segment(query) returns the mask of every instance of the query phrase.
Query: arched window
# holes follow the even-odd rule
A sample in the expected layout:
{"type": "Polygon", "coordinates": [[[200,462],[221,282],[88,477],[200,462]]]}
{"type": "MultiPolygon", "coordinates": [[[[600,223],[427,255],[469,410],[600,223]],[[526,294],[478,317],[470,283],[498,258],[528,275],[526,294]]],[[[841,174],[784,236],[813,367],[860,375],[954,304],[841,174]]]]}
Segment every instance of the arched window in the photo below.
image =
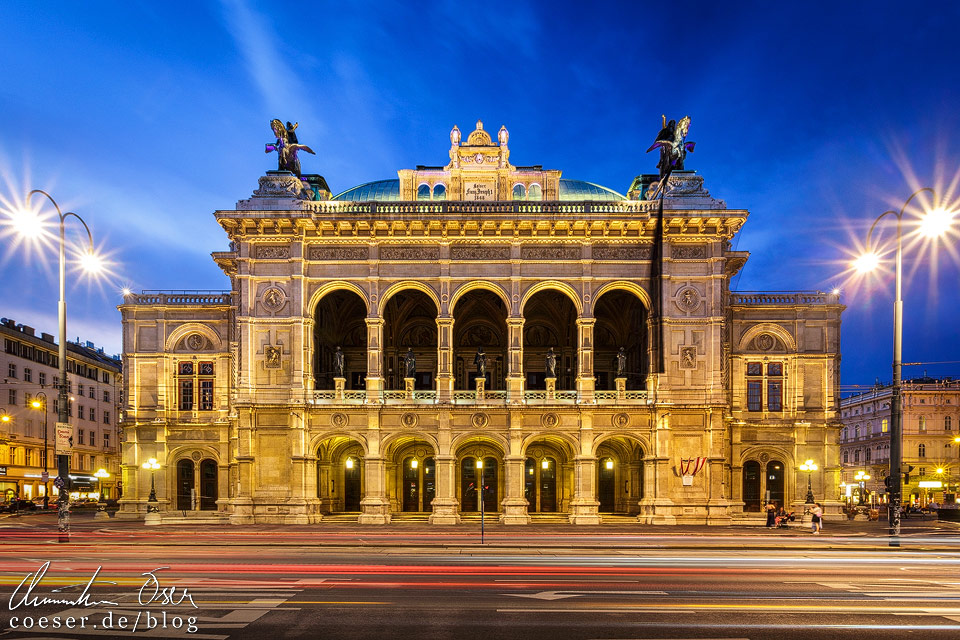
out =
{"type": "Polygon", "coordinates": [[[417,194],[417,201],[429,201],[431,198],[431,190],[429,185],[425,184],[418,185],[417,194]]]}
{"type": "Polygon", "coordinates": [[[864,457],[865,463],[870,463],[871,461],[871,453],[872,451],[869,447],[865,449],[865,459],[864,457]]]}
{"type": "Polygon", "coordinates": [[[854,430],[855,436],[855,438],[858,439],[860,438],[860,429],[859,425],[855,427],[855,432],[854,430]]]}
{"type": "Polygon", "coordinates": [[[925,444],[922,443],[918,445],[918,457],[923,458],[925,458],[926,449],[925,444]]]}
{"type": "Polygon", "coordinates": [[[441,184],[434,185],[433,194],[433,200],[441,201],[446,200],[446,189],[445,185],[441,184]]]}
{"type": "Polygon", "coordinates": [[[948,431],[952,430],[952,417],[950,416],[945,416],[944,419],[944,431],[948,431]]]}
{"type": "Polygon", "coordinates": [[[887,433],[888,431],[888,419],[884,418],[881,422],[881,432],[883,433],[887,433]]]}
{"type": "Polygon", "coordinates": [[[844,427],[841,430],[841,441],[846,441],[847,439],[847,429],[848,428],[844,427]]]}
{"type": "Polygon", "coordinates": [[[531,184],[529,188],[528,195],[528,199],[532,201],[535,200],[537,201],[542,200],[542,190],[539,184],[531,184]]]}
{"type": "Polygon", "coordinates": [[[524,200],[526,197],[526,191],[524,185],[520,184],[516,184],[513,188],[512,193],[513,200],[524,200]]]}

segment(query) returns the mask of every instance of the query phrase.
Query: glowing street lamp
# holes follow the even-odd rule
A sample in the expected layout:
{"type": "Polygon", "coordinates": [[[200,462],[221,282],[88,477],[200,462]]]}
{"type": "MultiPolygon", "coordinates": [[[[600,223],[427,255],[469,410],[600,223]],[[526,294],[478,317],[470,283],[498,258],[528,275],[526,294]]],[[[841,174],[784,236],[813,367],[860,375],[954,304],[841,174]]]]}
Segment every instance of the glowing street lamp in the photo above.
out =
{"type": "Polygon", "coordinates": [[[104,495],[102,482],[105,478],[109,478],[110,474],[104,469],[100,467],[93,475],[99,479],[99,495],[97,511],[94,519],[103,519],[108,517],[106,510],[107,503],[104,495]]]}
{"type": "Polygon", "coordinates": [[[147,518],[153,521],[158,519],[159,509],[158,502],[155,490],[155,472],[162,467],[155,458],[151,458],[140,466],[144,469],[150,471],[151,483],[151,490],[148,498],[147,513],[147,518]],[[152,518],[150,514],[155,514],[152,518]]]}
{"type": "Polygon", "coordinates": [[[861,504],[865,502],[864,498],[865,490],[865,485],[866,481],[872,477],[864,471],[860,470],[855,474],[854,479],[859,483],[860,501],[861,504]]]}
{"type": "MultiPolygon", "coordinates": [[[[46,191],[35,189],[28,194],[26,200],[27,207],[35,194],[41,194],[46,197],[56,210],[59,218],[59,296],[58,309],[59,331],[59,379],[58,424],[69,425],[67,362],[67,347],[65,285],[66,257],[65,224],[68,217],[72,216],[83,225],[88,237],[88,248],[81,258],[81,263],[85,271],[95,273],[101,270],[102,264],[95,252],[92,234],[84,220],[74,212],[62,212],[55,200],[46,191]]],[[[58,452],[57,459],[58,480],[54,483],[59,488],[58,503],[58,520],[59,542],[64,543],[70,541],[70,523],[69,500],[70,485],[69,474],[70,452],[58,452]]],[[[21,237],[38,237],[45,233],[41,219],[26,207],[24,210],[14,213],[12,223],[21,237]]]]}
{"type": "Polygon", "coordinates": [[[812,473],[820,467],[811,459],[809,459],[799,466],[800,471],[808,472],[808,490],[805,502],[807,504],[814,504],[815,502],[812,490],[812,473]]]}
{"type": "Polygon", "coordinates": [[[41,458],[41,462],[43,470],[42,474],[42,478],[44,486],[43,507],[46,510],[49,504],[49,492],[48,481],[49,477],[48,452],[48,422],[47,397],[44,392],[40,392],[30,401],[30,407],[35,410],[43,410],[43,429],[44,447],[41,458]]]}
{"type": "MultiPolygon", "coordinates": [[[[868,233],[865,253],[855,259],[854,266],[858,272],[865,273],[875,270],[880,265],[880,256],[873,247],[872,236],[879,222],[889,215],[896,217],[895,291],[894,316],[893,372],[890,433],[891,443],[889,476],[891,481],[888,513],[889,519],[889,535],[899,537],[901,522],[902,481],[901,477],[902,455],[902,409],[901,386],[902,350],[902,230],[904,213],[912,200],[921,193],[928,192],[936,201],[936,195],[932,188],[926,187],[914,192],[906,201],[899,211],[890,210],[883,213],[873,222],[868,233]]],[[[920,233],[929,238],[940,237],[947,231],[952,222],[953,215],[941,208],[925,212],[919,224],[920,233]]]]}

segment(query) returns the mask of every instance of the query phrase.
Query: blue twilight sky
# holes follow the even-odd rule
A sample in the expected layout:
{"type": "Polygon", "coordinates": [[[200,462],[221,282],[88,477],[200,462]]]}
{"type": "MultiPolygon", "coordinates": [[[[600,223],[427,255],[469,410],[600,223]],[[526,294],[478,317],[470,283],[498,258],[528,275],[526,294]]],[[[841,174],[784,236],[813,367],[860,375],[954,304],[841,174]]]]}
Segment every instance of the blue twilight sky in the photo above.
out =
{"type": "MultiPolygon", "coordinates": [[[[710,2],[539,3],[263,2],[225,0],[218,2],[59,3],[9,2],[0,3],[0,174],[0,195],[9,204],[31,188],[48,188],[63,208],[78,211],[115,263],[116,277],[99,285],[68,278],[69,334],[120,352],[119,289],[226,289],[230,285],[208,254],[228,246],[211,213],[249,196],[262,172],[276,165],[263,151],[272,117],[300,121],[299,138],[319,152],[302,158],[305,171],[324,174],[334,193],[366,181],[396,177],[396,169],[447,162],[448,133],[454,122],[467,134],[479,117],[492,130],[508,126],[513,162],[562,169],[565,177],[597,182],[624,193],[634,175],[655,170],[656,157],[643,154],[660,127],[660,115],[693,117],[690,136],[698,145],[686,166],[701,172],[712,195],[752,214],[735,245],[753,255],[735,285],[739,291],[844,288],[843,383],[849,385],[891,379],[892,279],[857,284],[842,277],[845,251],[854,248],[878,213],[901,204],[916,186],[936,186],[942,196],[957,200],[960,169],[960,75],[956,45],[960,4],[917,2],[824,3],[710,2]]],[[[906,255],[904,361],[960,361],[960,233],[954,232],[947,251],[912,246],[906,255]]],[[[56,334],[56,254],[19,245],[7,234],[0,252],[2,315],[56,334]]],[[[960,374],[960,363],[907,367],[904,375],[960,374]]]]}

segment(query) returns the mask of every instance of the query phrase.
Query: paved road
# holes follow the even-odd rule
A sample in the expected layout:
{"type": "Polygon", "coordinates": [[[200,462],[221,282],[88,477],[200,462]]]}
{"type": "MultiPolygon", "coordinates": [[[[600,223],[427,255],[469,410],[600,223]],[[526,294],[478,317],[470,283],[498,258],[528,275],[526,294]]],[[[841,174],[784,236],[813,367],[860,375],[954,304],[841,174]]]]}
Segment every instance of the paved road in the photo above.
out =
{"type": "MultiPolygon", "coordinates": [[[[0,638],[172,637],[215,638],[458,638],[638,639],[651,638],[921,638],[934,640],[960,637],[960,539],[956,531],[918,524],[906,530],[901,548],[890,548],[884,539],[851,529],[847,533],[815,538],[797,531],[781,538],[762,530],[740,536],[700,528],[678,535],[642,536],[611,529],[610,545],[603,544],[603,532],[533,531],[524,535],[494,530],[495,547],[457,541],[457,531],[432,539],[428,529],[373,530],[378,539],[355,544],[363,533],[349,529],[317,542],[292,541],[276,528],[208,529],[205,534],[181,529],[147,530],[133,525],[81,523],[71,545],[53,543],[44,520],[0,525],[0,638]],[[30,606],[31,596],[76,600],[98,568],[102,567],[89,593],[89,601],[109,601],[88,607],[59,604],[30,606]],[[19,583],[49,560],[49,569],[31,593],[19,583]],[[73,629],[37,629],[41,615],[51,627],[55,618],[75,617],[73,629]],[[142,574],[161,565],[156,584],[142,574]],[[190,607],[184,589],[198,606],[190,607]],[[76,628],[82,615],[87,628],[76,628]],[[28,617],[34,628],[22,629],[28,617]],[[75,585],[56,594],[54,588],[75,585]]],[[[308,534],[296,528],[294,539],[308,534]]]]}

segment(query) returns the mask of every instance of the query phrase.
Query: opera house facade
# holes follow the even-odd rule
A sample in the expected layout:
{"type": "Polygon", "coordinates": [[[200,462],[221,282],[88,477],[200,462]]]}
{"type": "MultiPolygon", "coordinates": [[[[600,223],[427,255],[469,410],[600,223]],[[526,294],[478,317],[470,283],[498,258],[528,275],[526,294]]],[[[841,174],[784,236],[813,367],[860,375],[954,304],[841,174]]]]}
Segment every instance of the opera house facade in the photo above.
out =
{"type": "Polygon", "coordinates": [[[749,257],[730,244],[749,215],[711,196],[695,171],[674,172],[663,197],[662,244],[657,248],[658,199],[647,199],[655,175],[634,178],[625,196],[603,186],[561,177],[561,171],[511,164],[506,128],[491,137],[480,123],[469,136],[453,130],[447,164],[399,170],[396,178],[367,183],[332,196],[323,177],[271,170],[250,197],[215,213],[230,249],[211,254],[230,284],[221,292],[148,291],[126,295],[122,306],[124,351],[123,496],[119,517],[142,517],[155,507],[162,522],[309,523],[350,520],[376,525],[409,518],[450,525],[481,513],[509,525],[560,519],[577,525],[629,520],[641,524],[727,524],[756,519],[768,500],[801,510],[809,487],[828,513],[837,513],[840,314],[843,308],[835,294],[816,292],[733,293],[729,283],[749,257]],[[817,462],[816,472],[799,469],[807,459],[817,462]],[[160,469],[142,468],[153,457],[160,469]]]}

